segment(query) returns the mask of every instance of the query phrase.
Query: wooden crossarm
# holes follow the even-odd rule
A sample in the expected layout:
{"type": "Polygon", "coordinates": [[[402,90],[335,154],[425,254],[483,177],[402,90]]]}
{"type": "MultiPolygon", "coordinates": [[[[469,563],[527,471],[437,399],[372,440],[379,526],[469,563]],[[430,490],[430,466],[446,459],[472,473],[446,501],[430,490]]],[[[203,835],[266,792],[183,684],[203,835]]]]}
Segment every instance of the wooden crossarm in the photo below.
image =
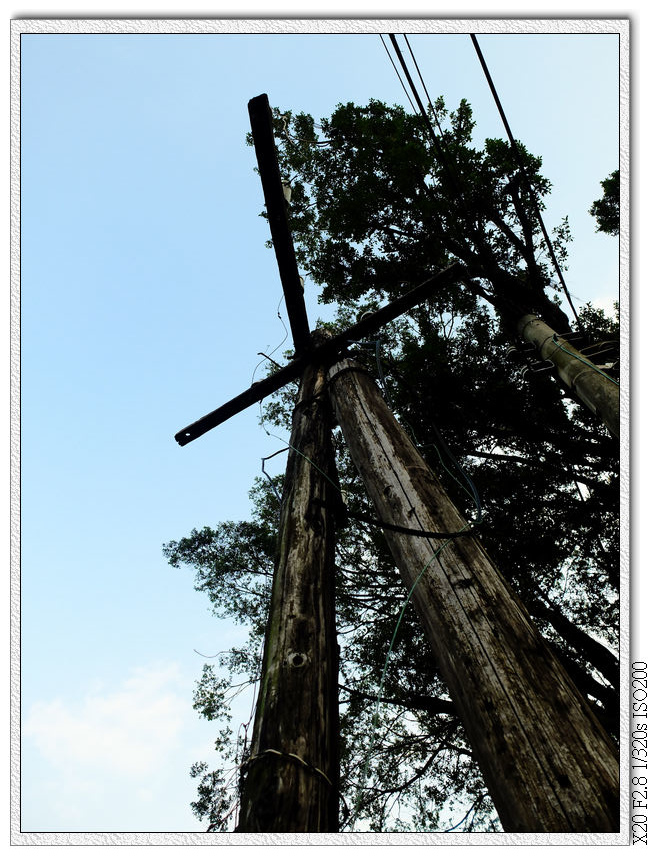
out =
{"type": "Polygon", "coordinates": [[[310,330],[305,305],[303,288],[298,271],[293,242],[288,223],[287,208],[275,145],[271,110],[267,95],[263,94],[250,100],[248,106],[251,127],[272,239],[285,299],[296,354],[300,355],[308,351],[311,346],[310,330]]]}
{"type": "Polygon", "coordinates": [[[350,345],[360,341],[408,310],[427,299],[440,287],[459,280],[464,270],[461,264],[453,264],[447,268],[419,285],[398,299],[387,304],[339,334],[312,348],[310,352],[299,357],[264,380],[254,383],[250,388],[228,402],[176,433],[175,438],[179,445],[184,446],[246,408],[254,404],[300,376],[308,364],[326,359],[334,363],[337,357],[350,345]]]}

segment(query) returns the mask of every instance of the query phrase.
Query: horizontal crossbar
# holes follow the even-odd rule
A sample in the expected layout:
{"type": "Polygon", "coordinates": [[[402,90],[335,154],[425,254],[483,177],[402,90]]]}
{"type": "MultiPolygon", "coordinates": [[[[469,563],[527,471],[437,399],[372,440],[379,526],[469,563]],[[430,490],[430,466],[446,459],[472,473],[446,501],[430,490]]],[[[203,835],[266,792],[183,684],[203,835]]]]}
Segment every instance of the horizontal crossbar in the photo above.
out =
{"type": "Polygon", "coordinates": [[[299,377],[309,363],[329,362],[333,363],[340,352],[363,339],[418,304],[426,300],[439,288],[459,280],[464,272],[463,265],[455,263],[422,283],[401,297],[370,314],[346,330],[317,345],[262,381],[256,382],[248,389],[213,411],[176,433],[175,438],[179,445],[184,446],[250,406],[260,401],[291,381],[299,377]]]}

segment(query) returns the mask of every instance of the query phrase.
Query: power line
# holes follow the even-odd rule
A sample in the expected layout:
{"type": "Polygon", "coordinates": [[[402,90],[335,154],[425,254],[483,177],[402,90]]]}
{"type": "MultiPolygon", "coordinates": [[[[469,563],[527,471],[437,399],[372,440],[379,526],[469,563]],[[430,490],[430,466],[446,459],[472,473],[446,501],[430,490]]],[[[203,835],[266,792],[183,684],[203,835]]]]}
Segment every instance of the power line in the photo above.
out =
{"type": "Polygon", "coordinates": [[[565,295],[578,325],[579,319],[564,279],[534,194],[526,170],[520,151],[515,140],[482,52],[475,34],[469,34],[482,67],[510,142],[511,147],[519,165],[521,172],[528,189],[536,217],[539,223],[552,261],[565,295]]]}
{"type": "MultiPolygon", "coordinates": [[[[467,216],[471,210],[467,207],[461,183],[447,159],[444,146],[441,142],[445,137],[441,130],[441,140],[439,141],[432,124],[411,76],[394,34],[390,34],[390,39],[418,105],[420,113],[425,122],[435,149],[438,160],[447,176],[452,190],[464,207],[467,216]]],[[[482,246],[479,233],[468,216],[466,224],[467,231],[478,247],[482,246]]],[[[412,56],[415,59],[406,36],[404,36],[412,56]]],[[[432,105],[432,110],[439,128],[438,120],[432,105]]],[[[416,67],[422,79],[417,62],[416,67]]],[[[480,296],[485,297],[482,292],[478,292],[480,296]]]]}
{"type": "MultiPolygon", "coordinates": [[[[474,34],[470,34],[472,40],[500,114],[514,154],[520,168],[522,177],[527,187],[536,218],[540,227],[552,262],[562,288],[579,328],[580,325],[579,317],[572,300],[535,197],[521,154],[518,148],[477,40],[474,34]]],[[[411,76],[395,36],[390,34],[391,42],[418,105],[419,111],[427,125],[439,159],[445,170],[457,195],[462,199],[462,193],[456,178],[447,161],[442,147],[438,140],[428,115],[411,76]]],[[[439,129],[442,136],[442,131],[418,64],[407,37],[403,35],[405,40],[439,129]]],[[[412,107],[414,102],[409,97],[412,107]]]]}
{"type": "Polygon", "coordinates": [[[456,194],[461,195],[456,179],[447,161],[443,148],[436,135],[430,120],[407,66],[394,34],[390,34],[390,39],[394,50],[399,60],[412,92],[418,105],[419,111],[423,118],[427,126],[439,160],[447,174],[456,194]]]}
{"type": "Polygon", "coordinates": [[[416,109],[414,104],[404,84],[399,72],[384,40],[383,35],[380,34],[380,38],[400,83],[404,91],[414,113],[416,113],[416,109]]]}
{"type": "Polygon", "coordinates": [[[428,91],[417,61],[407,36],[404,34],[404,39],[408,48],[422,85],[427,98],[429,108],[431,109],[439,131],[442,137],[443,132],[434,106],[428,91]]]}

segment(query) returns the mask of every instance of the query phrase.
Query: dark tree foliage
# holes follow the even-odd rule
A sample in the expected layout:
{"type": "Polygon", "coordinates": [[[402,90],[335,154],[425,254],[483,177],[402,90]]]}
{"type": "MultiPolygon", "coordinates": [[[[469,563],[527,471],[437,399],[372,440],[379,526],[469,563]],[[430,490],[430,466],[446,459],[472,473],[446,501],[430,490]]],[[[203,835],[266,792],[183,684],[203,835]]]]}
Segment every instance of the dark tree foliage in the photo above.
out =
{"type": "MultiPolygon", "coordinates": [[[[525,313],[538,313],[560,333],[569,330],[567,317],[545,294],[552,272],[540,256],[545,244],[535,217],[534,201],[543,210],[542,198],[550,189],[550,182],[540,175],[541,161],[517,143],[526,176],[507,142],[489,138],[480,150],[472,146],[473,119],[470,106],[463,100],[456,111],[448,112],[442,99],[438,99],[431,115],[438,128],[437,143],[432,140],[422,118],[374,100],[364,107],[340,105],[330,118],[322,121],[321,129],[329,147],[313,146],[316,136],[313,119],[306,114],[277,113],[281,166],[292,186],[291,223],[299,259],[313,280],[323,287],[322,299],[347,305],[369,295],[373,300],[395,297],[452,261],[463,261],[472,277],[471,290],[460,294],[452,288],[437,297],[444,308],[452,298],[459,313],[479,296],[489,300],[509,322],[525,313]]],[[[566,255],[565,243],[570,237],[566,222],[558,227],[556,254],[561,262],[566,255]]]]}
{"type": "MultiPolygon", "coordinates": [[[[292,186],[291,225],[301,266],[322,288],[322,300],[339,304],[334,329],[348,325],[362,312],[400,294],[453,260],[462,260],[472,271],[472,283],[449,287],[352,350],[375,372],[388,402],[458,506],[474,521],[482,542],[614,739],[618,737],[618,456],[616,444],[583,407],[572,400],[548,371],[531,371],[523,357],[511,360],[513,315],[534,311],[566,329],[566,316],[545,292],[551,282],[528,190],[506,143],[491,139],[480,151],[471,146],[472,117],[466,102],[449,115],[440,99],[436,106],[447,165],[442,164],[419,119],[378,103],[340,106],[320,127],[327,146],[317,143],[315,125],[308,115],[277,115],[281,167],[292,186]]],[[[410,606],[380,530],[363,521],[372,515],[363,487],[335,429],[339,480],[349,515],[337,538],[337,627],[340,655],[342,831],[500,831],[499,823],[427,641],[410,606]]],[[[207,592],[216,615],[248,625],[249,644],[230,651],[222,662],[224,679],[208,666],[196,692],[196,709],[227,726],[230,701],[241,683],[257,681],[274,562],[280,481],[266,478],[255,483],[251,521],[221,523],[164,546],[170,564],[194,569],[197,590],[207,592]]],[[[200,781],[198,799],[191,807],[215,832],[232,830],[238,777],[249,743],[247,723],[234,736],[219,739],[220,768],[192,767],[200,781]]],[[[594,341],[618,339],[617,324],[589,305],[581,310],[581,325],[594,341]]],[[[264,422],[289,429],[295,387],[290,385],[264,406],[264,422]]],[[[539,173],[542,161],[522,150],[539,208],[551,185],[539,173]]],[[[565,260],[566,222],[557,230],[557,258],[565,260]]]]}
{"type": "Polygon", "coordinates": [[[593,202],[589,211],[590,215],[594,216],[598,225],[597,230],[610,235],[618,235],[620,230],[620,173],[618,169],[601,182],[603,190],[603,197],[593,202]]]}

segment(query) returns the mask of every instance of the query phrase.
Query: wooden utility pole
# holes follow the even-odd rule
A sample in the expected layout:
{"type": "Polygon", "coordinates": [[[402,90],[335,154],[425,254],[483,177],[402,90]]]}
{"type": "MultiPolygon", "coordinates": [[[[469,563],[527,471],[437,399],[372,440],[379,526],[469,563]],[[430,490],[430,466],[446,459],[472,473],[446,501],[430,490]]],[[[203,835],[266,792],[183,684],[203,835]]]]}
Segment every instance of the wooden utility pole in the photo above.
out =
{"type": "Polygon", "coordinates": [[[310,332],[287,216],[274,143],[270,109],[266,95],[250,100],[249,112],[267,210],[296,353],[296,359],[273,375],[176,433],[175,439],[182,447],[299,376],[303,376],[294,418],[282,507],[279,556],[275,570],[270,613],[265,642],[261,688],[256,710],[251,755],[244,769],[239,832],[333,832],[338,828],[338,676],[336,634],[334,624],[334,571],[333,502],[339,501],[332,481],[335,472],[331,449],[325,372],[331,362],[351,342],[358,341],[457,278],[457,268],[450,267],[346,331],[328,338],[310,332]]]}
{"type": "MultiPolygon", "coordinates": [[[[450,539],[422,537],[385,529],[386,539],[421,620],[506,832],[616,832],[619,827],[618,759],[611,741],[536,629],[525,610],[475,537],[466,534],[450,539]]],[[[448,535],[463,531],[468,526],[386,405],[373,379],[355,362],[345,358],[332,365],[329,375],[332,403],[349,450],[382,522],[420,532],[448,535]]]]}
{"type": "Polygon", "coordinates": [[[334,514],[340,510],[330,429],[330,410],[326,390],[326,369],[313,354],[324,335],[310,333],[300,277],[297,268],[274,141],[271,113],[266,95],[249,101],[249,116],[270,226],[296,354],[301,366],[302,378],[294,414],[282,500],[278,548],[250,757],[243,768],[240,817],[237,832],[335,832],[338,828],[338,654],[335,623],[334,514]]]}
{"type": "Polygon", "coordinates": [[[321,342],[310,335],[283,198],[267,96],[248,103],[260,170],[297,357],[288,365],[176,434],[176,441],[183,446],[302,374],[283,495],[280,540],[251,753],[244,770],[240,831],[336,832],[337,751],[335,638],[333,608],[333,535],[331,519],[336,507],[327,415],[323,400],[327,381],[335,411],[352,455],[382,522],[419,532],[419,536],[385,528],[387,540],[422,621],[506,831],[533,832],[613,832],[618,830],[618,766],[614,747],[475,537],[460,533],[466,524],[384,403],[367,373],[341,354],[346,348],[432,295],[438,287],[461,280],[462,268],[455,264],[343,332],[321,342]],[[447,540],[422,535],[443,534],[447,540]]]}
{"type": "Polygon", "coordinates": [[[244,767],[238,832],[336,832],[338,828],[338,665],[335,622],[334,551],[334,514],[340,510],[337,497],[336,474],[331,441],[325,368],[310,365],[303,375],[297,400],[283,491],[278,550],[264,650],[262,672],[249,760],[244,767]]]}
{"type": "MultiPolygon", "coordinates": [[[[619,410],[620,390],[618,384],[595,369],[588,359],[565,340],[560,337],[539,316],[527,314],[520,317],[516,327],[520,336],[537,348],[543,360],[549,360],[553,363],[560,378],[573,392],[582,403],[586,406],[603,422],[614,437],[619,438],[620,415],[619,410]]],[[[475,34],[469,34],[501,118],[522,178],[530,191],[530,183],[519,146],[514,137],[484,57],[475,34]]],[[[535,197],[531,193],[531,200],[537,221],[543,234],[547,249],[571,309],[577,321],[578,316],[564,279],[535,197]]],[[[528,241],[532,244],[532,234],[528,241]]]]}
{"type": "Polygon", "coordinates": [[[566,340],[556,334],[553,329],[537,316],[529,314],[519,318],[517,326],[520,336],[535,347],[542,359],[553,363],[559,376],[583,404],[587,407],[600,419],[615,438],[619,439],[620,415],[620,389],[617,383],[602,373],[593,363],[566,340]]]}

